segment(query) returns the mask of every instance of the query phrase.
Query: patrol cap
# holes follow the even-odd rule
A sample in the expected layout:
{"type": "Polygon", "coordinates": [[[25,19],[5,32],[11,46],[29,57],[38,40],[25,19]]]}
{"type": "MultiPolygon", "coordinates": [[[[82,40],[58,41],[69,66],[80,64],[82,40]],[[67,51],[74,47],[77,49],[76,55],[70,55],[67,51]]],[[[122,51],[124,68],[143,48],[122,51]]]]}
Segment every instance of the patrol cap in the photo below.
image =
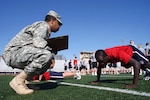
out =
{"type": "Polygon", "coordinates": [[[60,20],[61,18],[62,17],[57,14],[59,13],[54,12],[56,11],[51,10],[46,14],[54,17],[55,17],[60,24],[62,24],[62,21],[60,20]]]}

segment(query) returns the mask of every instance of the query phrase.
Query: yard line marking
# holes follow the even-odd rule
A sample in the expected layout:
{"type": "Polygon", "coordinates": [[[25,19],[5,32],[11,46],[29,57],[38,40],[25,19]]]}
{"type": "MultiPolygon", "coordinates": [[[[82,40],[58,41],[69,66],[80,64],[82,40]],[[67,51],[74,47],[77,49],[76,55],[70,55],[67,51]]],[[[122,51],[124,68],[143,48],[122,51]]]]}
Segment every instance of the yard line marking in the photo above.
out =
{"type": "Polygon", "coordinates": [[[124,93],[129,94],[137,95],[142,96],[150,97],[150,93],[144,92],[140,92],[126,89],[112,88],[108,87],[96,86],[89,85],[79,84],[70,83],[64,82],[60,82],[52,80],[47,80],[50,82],[52,82],[64,85],[76,86],[81,87],[92,88],[93,89],[106,90],[111,91],[124,93]]]}

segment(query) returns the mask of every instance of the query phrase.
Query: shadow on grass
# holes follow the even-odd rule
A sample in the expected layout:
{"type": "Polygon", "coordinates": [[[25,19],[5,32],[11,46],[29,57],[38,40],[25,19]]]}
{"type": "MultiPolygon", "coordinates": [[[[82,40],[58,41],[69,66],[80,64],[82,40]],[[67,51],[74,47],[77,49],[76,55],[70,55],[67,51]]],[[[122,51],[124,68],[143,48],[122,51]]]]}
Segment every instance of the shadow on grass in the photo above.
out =
{"type": "Polygon", "coordinates": [[[106,80],[102,80],[99,82],[108,83],[117,83],[115,82],[119,83],[122,83],[124,81],[132,81],[134,79],[108,79],[106,80]]]}
{"type": "MultiPolygon", "coordinates": [[[[127,81],[131,81],[131,83],[133,79],[108,79],[106,80],[100,80],[100,83],[118,83],[116,84],[120,83],[118,84],[123,84],[127,85],[128,84],[124,82],[127,81]]],[[[94,80],[93,82],[95,82],[94,80]]],[[[89,83],[91,83],[90,81],[89,83]]]]}
{"type": "Polygon", "coordinates": [[[35,90],[44,90],[53,89],[57,87],[58,85],[58,83],[46,82],[47,83],[42,83],[34,84],[30,84],[26,85],[28,86],[28,88],[35,90]]]}

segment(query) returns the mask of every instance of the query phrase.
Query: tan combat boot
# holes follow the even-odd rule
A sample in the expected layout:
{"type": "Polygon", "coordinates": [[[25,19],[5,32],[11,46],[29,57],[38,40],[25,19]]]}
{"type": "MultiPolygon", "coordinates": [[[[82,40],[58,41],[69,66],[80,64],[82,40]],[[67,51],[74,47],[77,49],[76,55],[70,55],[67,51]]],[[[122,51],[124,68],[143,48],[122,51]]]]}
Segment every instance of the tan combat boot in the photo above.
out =
{"type": "Polygon", "coordinates": [[[23,70],[22,72],[12,79],[10,83],[9,84],[12,89],[18,94],[31,94],[35,91],[31,89],[30,89],[26,86],[25,81],[27,79],[27,75],[23,70]]]}

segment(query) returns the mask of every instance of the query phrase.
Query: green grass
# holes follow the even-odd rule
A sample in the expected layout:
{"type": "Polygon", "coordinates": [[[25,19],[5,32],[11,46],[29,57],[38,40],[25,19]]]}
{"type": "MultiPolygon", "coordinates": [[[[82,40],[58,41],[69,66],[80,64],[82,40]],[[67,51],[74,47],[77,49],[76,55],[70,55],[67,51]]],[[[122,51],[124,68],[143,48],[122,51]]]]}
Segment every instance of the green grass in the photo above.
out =
{"type": "MultiPolygon", "coordinates": [[[[119,92],[108,91],[104,90],[93,89],[82,87],[69,86],[65,85],[48,82],[33,83],[34,85],[40,87],[40,90],[35,90],[35,92],[33,94],[29,95],[19,95],[14,92],[9,86],[9,81],[15,76],[0,76],[0,100],[150,100],[150,97],[139,96],[131,94],[127,94],[119,92]]],[[[127,75],[123,74],[119,75],[102,75],[101,80],[102,80],[101,84],[95,86],[100,86],[107,87],[124,89],[125,85],[128,84],[132,83],[132,76],[128,74],[127,75]],[[119,76],[123,76],[122,78],[119,76]],[[127,76],[129,77],[124,77],[125,76],[127,76]]],[[[96,78],[96,76],[89,75],[85,75],[84,77],[83,75],[81,80],[76,80],[71,77],[67,78],[63,80],[59,80],[59,81],[64,82],[79,84],[91,85],[90,82],[95,80],[96,78]]],[[[133,89],[132,90],[140,92],[146,92],[150,93],[150,81],[146,81],[142,80],[142,77],[144,76],[140,76],[138,87],[133,89]]]]}

